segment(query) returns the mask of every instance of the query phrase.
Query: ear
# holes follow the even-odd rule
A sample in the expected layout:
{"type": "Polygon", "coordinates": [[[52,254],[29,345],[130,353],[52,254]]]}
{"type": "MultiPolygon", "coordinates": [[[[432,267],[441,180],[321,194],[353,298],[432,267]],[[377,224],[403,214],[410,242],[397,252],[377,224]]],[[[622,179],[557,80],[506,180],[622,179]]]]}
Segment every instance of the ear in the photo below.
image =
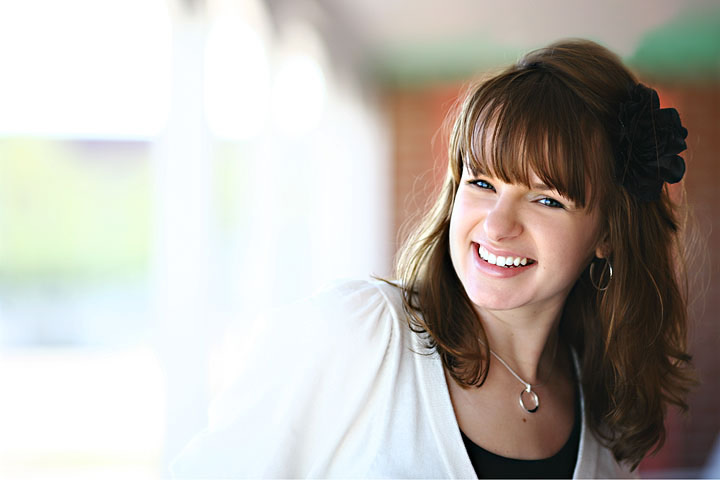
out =
{"type": "Polygon", "coordinates": [[[608,258],[611,252],[607,236],[606,234],[602,239],[598,241],[595,251],[595,256],[598,258],[604,259],[608,258]]]}

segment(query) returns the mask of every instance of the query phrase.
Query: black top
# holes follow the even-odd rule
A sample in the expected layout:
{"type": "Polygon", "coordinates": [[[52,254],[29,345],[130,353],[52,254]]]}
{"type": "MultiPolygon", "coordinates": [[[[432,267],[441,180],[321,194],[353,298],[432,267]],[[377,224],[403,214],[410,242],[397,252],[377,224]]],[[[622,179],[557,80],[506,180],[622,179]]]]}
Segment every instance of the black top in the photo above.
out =
{"type": "Polygon", "coordinates": [[[548,458],[537,460],[521,460],[504,457],[490,452],[475,444],[461,431],[463,441],[478,478],[572,478],[578,453],[581,427],[581,418],[578,394],[576,391],[574,411],[575,411],[573,428],[565,445],[554,455],[548,458]]]}

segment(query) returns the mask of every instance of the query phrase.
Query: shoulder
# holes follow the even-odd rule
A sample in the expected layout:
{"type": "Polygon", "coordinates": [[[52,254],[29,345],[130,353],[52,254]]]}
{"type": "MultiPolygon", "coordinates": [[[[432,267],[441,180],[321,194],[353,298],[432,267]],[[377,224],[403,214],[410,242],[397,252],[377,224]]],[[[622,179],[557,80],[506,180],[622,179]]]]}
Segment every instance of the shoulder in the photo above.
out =
{"type": "Polygon", "coordinates": [[[324,288],[309,298],[283,308],[275,313],[283,318],[283,323],[292,322],[294,330],[313,331],[317,334],[323,332],[322,336],[312,336],[317,341],[330,340],[330,335],[336,341],[349,337],[355,342],[360,342],[367,337],[372,337],[402,328],[405,323],[402,302],[402,292],[399,287],[381,280],[372,279],[370,280],[354,280],[337,282],[324,288]]]}
{"type": "Polygon", "coordinates": [[[172,469],[176,477],[291,477],[324,476],[340,449],[351,449],[352,441],[362,440],[363,447],[346,467],[360,476],[373,457],[373,449],[367,449],[367,430],[372,423],[368,418],[387,411],[384,395],[390,395],[397,384],[397,361],[405,356],[404,339],[408,330],[402,315],[402,293],[399,288],[377,280],[338,282],[303,300],[269,312],[252,333],[251,351],[245,355],[246,363],[229,387],[214,401],[210,411],[208,428],[191,443],[174,463],[172,469]]]}
{"type": "MultiPolygon", "coordinates": [[[[251,385],[272,392],[287,392],[295,386],[295,380],[311,378],[316,386],[337,378],[379,367],[389,354],[395,354],[409,332],[402,309],[402,292],[399,288],[379,280],[352,280],[336,282],[323,288],[311,296],[284,306],[267,311],[263,316],[254,320],[254,325],[247,329],[243,343],[242,362],[226,382],[230,390],[237,388],[241,393],[251,385]]],[[[210,420],[225,422],[238,412],[235,396],[224,392],[214,401],[210,420]],[[233,399],[228,405],[227,398],[233,399]]]]}
{"type": "Polygon", "coordinates": [[[378,279],[363,279],[361,280],[348,280],[338,281],[323,288],[305,301],[298,304],[306,303],[309,307],[320,308],[330,308],[339,310],[345,313],[359,315],[374,313],[379,308],[397,311],[402,310],[402,290],[397,284],[378,279]]]}
{"type": "Polygon", "coordinates": [[[637,470],[631,471],[628,465],[615,459],[610,449],[601,444],[593,432],[583,432],[574,478],[638,478],[638,474],[637,470]]]}
{"type": "Polygon", "coordinates": [[[571,351],[575,373],[579,382],[580,401],[583,420],[580,443],[574,478],[638,478],[637,470],[631,471],[627,465],[616,460],[611,450],[602,444],[595,433],[590,429],[585,404],[585,398],[582,386],[582,379],[581,360],[575,348],[571,347],[571,351]]]}

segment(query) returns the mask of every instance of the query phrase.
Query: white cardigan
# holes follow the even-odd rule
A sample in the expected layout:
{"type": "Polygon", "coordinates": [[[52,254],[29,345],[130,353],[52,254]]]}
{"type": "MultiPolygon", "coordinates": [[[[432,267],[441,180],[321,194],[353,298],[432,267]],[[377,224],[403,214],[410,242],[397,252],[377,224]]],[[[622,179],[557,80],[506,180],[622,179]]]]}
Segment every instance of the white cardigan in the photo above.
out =
{"type": "MultiPolygon", "coordinates": [[[[170,468],[177,478],[351,477],[358,478],[477,478],[462,440],[451,402],[441,361],[437,353],[427,354],[418,335],[410,330],[403,316],[399,289],[379,281],[356,281],[342,284],[265,318],[244,372],[212,407],[208,428],[190,443],[170,468]]],[[[588,428],[584,416],[574,478],[602,478],[635,476],[615,461],[610,451],[599,444],[588,428]]]]}

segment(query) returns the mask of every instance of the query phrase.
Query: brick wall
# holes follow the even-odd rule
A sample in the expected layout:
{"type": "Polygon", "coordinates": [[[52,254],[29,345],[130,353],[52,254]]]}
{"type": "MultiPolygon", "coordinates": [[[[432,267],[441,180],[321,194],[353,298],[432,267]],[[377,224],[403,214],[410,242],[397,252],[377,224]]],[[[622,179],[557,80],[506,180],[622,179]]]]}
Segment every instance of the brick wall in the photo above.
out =
{"type": "Polygon", "coordinates": [[[386,95],[386,106],[393,130],[394,146],[394,217],[396,246],[401,245],[407,230],[435,197],[446,170],[446,138],[442,126],[448,110],[452,108],[458,96],[459,88],[456,84],[450,86],[419,89],[415,88],[389,91],[386,95]]]}
{"type": "Polygon", "coordinates": [[[690,349],[699,374],[700,384],[690,398],[690,413],[686,420],[678,419],[676,430],[681,441],[677,443],[679,465],[696,466],[703,464],[720,430],[720,405],[717,401],[720,397],[720,322],[717,315],[720,310],[720,278],[717,274],[720,260],[716,246],[720,247],[720,164],[717,159],[720,154],[720,85],[711,85],[682,85],[662,86],[658,88],[662,105],[675,106],[688,130],[687,172],[686,186],[689,202],[694,210],[698,230],[707,241],[706,262],[696,271],[701,280],[709,278],[706,294],[693,306],[694,316],[690,339],[690,349]]]}
{"type": "MultiPolygon", "coordinates": [[[[690,348],[702,383],[690,397],[691,412],[686,418],[671,411],[667,424],[669,435],[665,446],[657,455],[643,462],[642,470],[697,468],[703,465],[720,429],[720,325],[717,314],[720,309],[720,278],[716,275],[720,258],[714,246],[720,246],[720,128],[720,84],[700,85],[665,85],[657,84],[663,106],[674,106],[680,111],[682,119],[689,131],[688,150],[685,155],[688,171],[685,182],[689,203],[693,206],[697,219],[698,230],[708,241],[707,260],[698,271],[700,276],[711,277],[703,301],[695,303],[690,348]]],[[[445,141],[442,135],[443,120],[463,87],[460,83],[437,86],[388,89],[385,94],[387,110],[394,130],[395,211],[395,231],[398,245],[404,237],[407,228],[432,199],[445,172],[446,164],[445,141]]]]}

